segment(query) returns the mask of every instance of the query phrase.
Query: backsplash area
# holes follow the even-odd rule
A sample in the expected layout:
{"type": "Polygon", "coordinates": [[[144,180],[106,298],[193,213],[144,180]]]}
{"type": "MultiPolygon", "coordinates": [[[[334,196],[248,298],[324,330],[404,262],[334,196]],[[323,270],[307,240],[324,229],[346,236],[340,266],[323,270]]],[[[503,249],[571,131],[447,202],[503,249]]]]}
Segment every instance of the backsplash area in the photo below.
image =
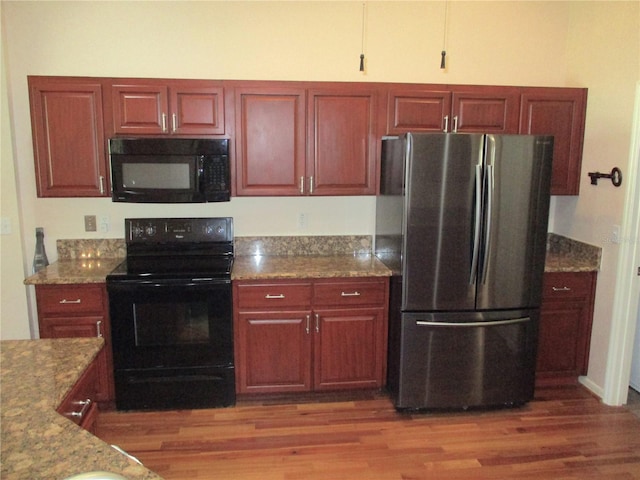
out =
{"type": "Polygon", "coordinates": [[[95,259],[103,258],[118,258],[126,256],[126,245],[124,239],[62,239],[56,241],[57,254],[59,260],[95,259]]]}

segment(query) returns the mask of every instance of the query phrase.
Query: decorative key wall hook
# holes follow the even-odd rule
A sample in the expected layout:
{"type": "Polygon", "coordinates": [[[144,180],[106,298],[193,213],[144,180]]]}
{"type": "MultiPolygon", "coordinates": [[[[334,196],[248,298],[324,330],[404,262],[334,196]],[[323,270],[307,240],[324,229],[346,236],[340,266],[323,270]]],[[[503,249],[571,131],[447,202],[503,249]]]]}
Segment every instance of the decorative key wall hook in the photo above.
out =
{"type": "Polygon", "coordinates": [[[614,166],[610,174],[605,174],[598,172],[592,172],[588,173],[591,179],[591,185],[598,185],[598,179],[602,178],[606,178],[611,179],[612,183],[615,187],[619,187],[622,182],[622,173],[620,169],[614,166]]]}

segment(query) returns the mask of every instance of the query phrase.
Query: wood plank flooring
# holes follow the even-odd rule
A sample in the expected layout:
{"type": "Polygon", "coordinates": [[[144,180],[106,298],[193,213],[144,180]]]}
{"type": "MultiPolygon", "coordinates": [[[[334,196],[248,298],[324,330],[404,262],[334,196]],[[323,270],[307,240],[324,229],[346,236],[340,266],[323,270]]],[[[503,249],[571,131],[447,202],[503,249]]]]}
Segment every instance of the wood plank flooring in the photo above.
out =
{"type": "Polygon", "coordinates": [[[304,480],[537,479],[640,479],[640,419],[624,407],[607,407],[581,387],[538,389],[535,401],[519,409],[456,413],[398,413],[384,394],[368,394],[353,398],[320,397],[320,401],[300,401],[291,404],[286,399],[243,401],[231,408],[158,412],[108,412],[99,414],[97,435],[108,443],[118,445],[141,460],[147,467],[167,479],[216,479],[304,480]]]}

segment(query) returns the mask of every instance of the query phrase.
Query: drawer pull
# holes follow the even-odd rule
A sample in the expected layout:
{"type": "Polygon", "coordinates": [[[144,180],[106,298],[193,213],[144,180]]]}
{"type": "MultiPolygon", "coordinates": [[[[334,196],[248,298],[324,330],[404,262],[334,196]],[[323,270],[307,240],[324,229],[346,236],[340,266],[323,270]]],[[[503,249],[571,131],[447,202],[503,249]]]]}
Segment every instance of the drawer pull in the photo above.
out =
{"type": "Polygon", "coordinates": [[[81,303],[81,299],[71,300],[63,299],[58,302],[61,304],[79,304],[81,303]]]}
{"type": "Polygon", "coordinates": [[[81,407],[80,411],[76,411],[70,412],[67,415],[67,416],[79,418],[81,419],[86,413],[87,411],[90,407],[93,401],[89,398],[85,399],[87,400],[83,400],[75,402],[75,404],[81,406],[81,407]]]}
{"type": "Polygon", "coordinates": [[[102,338],[103,337],[102,330],[102,320],[98,320],[96,323],[96,333],[98,338],[102,338]]]}
{"type": "Polygon", "coordinates": [[[285,295],[283,294],[279,294],[275,295],[271,294],[266,294],[265,297],[267,299],[284,299],[285,297],[285,295]]]}
{"type": "Polygon", "coordinates": [[[552,289],[554,291],[571,291],[571,288],[569,287],[564,286],[562,287],[557,287],[553,286],[552,289]]]}
{"type": "Polygon", "coordinates": [[[356,291],[352,292],[344,292],[344,291],[340,293],[342,297],[348,297],[359,296],[361,295],[360,292],[356,291]]]}

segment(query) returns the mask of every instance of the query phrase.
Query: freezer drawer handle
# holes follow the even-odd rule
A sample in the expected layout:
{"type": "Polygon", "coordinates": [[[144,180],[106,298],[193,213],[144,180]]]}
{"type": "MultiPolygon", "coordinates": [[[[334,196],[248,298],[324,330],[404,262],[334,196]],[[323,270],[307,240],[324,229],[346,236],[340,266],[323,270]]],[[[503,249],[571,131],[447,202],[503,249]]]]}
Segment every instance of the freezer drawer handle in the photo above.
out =
{"type": "Polygon", "coordinates": [[[352,292],[344,292],[344,291],[340,293],[342,297],[348,297],[359,296],[361,295],[360,292],[356,291],[352,292]]]}
{"type": "Polygon", "coordinates": [[[520,318],[514,319],[495,321],[485,322],[470,322],[466,323],[452,322],[438,322],[420,321],[416,321],[416,325],[420,326],[455,327],[482,327],[501,326],[527,322],[530,321],[530,317],[524,317],[520,318]]]}
{"type": "Polygon", "coordinates": [[[283,294],[279,294],[275,295],[271,294],[266,294],[265,297],[267,299],[284,299],[285,297],[285,295],[283,294]]]}

